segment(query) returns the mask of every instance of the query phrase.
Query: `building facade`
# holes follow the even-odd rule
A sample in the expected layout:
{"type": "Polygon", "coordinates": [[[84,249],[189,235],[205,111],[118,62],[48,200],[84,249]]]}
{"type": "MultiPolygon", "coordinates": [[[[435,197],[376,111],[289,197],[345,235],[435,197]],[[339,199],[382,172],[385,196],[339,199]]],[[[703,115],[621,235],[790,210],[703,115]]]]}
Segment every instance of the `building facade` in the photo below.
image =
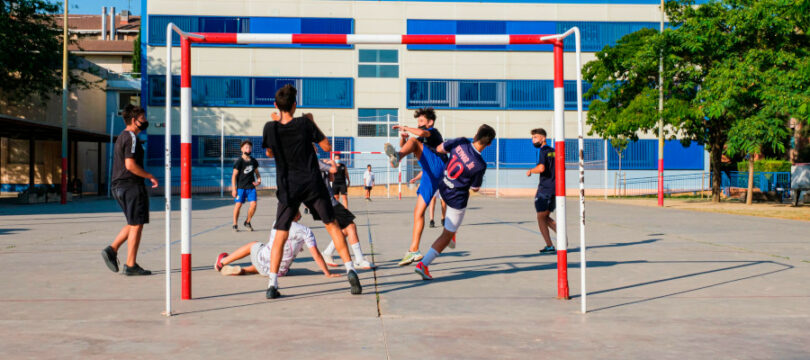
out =
{"type": "MultiPolygon", "coordinates": [[[[258,137],[273,110],[274,91],[289,82],[299,88],[299,112],[311,112],[324,133],[335,138],[337,151],[380,151],[389,137],[395,141],[397,134],[388,130],[393,123],[414,124],[413,109],[432,105],[438,112],[437,127],[447,137],[472,136],[479,125],[485,123],[498,128],[499,152],[491,146],[484,155],[493,166],[498,161],[500,186],[519,188],[536,186],[535,180],[527,180],[520,169],[535,165],[536,151],[530,144],[529,131],[540,126],[553,135],[553,65],[551,46],[406,45],[193,45],[192,52],[193,143],[195,174],[217,173],[206,166],[219,167],[220,146],[226,158],[239,155],[232,147],[245,137],[258,137]]],[[[143,1],[143,98],[150,122],[159,126],[149,130],[149,166],[163,166],[163,137],[166,25],[171,22],[190,32],[397,34],[555,34],[577,25],[582,31],[583,64],[595,58],[595,53],[624,35],[645,27],[658,28],[660,16],[659,2],[647,0],[527,0],[470,2],[460,1],[330,1],[326,0],[232,1],[143,1]]],[[[573,41],[565,40],[565,122],[569,162],[576,158],[576,74],[573,41]]],[[[658,145],[652,134],[645,134],[622,155],[622,169],[637,171],[638,176],[654,175],[658,145]]],[[[665,170],[672,172],[696,172],[709,167],[702,146],[682,147],[677,141],[666,143],[665,170]]],[[[620,167],[618,154],[598,138],[589,135],[585,146],[586,160],[593,171],[602,171],[606,161],[610,172],[620,167]]],[[[357,170],[369,163],[385,172],[387,162],[378,156],[354,155],[349,162],[357,170]]],[[[172,67],[176,84],[172,102],[179,105],[179,46],[174,50],[172,67]]],[[[173,123],[174,149],[179,149],[179,120],[173,123]]],[[[484,186],[494,187],[496,173],[489,171],[484,186]]],[[[593,188],[603,186],[602,175],[594,176],[593,188]]],[[[174,119],[179,119],[179,107],[174,107],[174,119]]],[[[410,169],[405,177],[412,176],[417,169],[410,169]]]]}

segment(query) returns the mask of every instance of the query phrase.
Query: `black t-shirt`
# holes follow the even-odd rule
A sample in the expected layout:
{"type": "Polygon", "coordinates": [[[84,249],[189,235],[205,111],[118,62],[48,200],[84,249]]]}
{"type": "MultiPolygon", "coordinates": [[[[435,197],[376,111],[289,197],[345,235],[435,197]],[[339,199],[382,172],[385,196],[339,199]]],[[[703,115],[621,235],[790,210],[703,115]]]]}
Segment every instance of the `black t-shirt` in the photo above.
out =
{"type": "Polygon", "coordinates": [[[232,169],[238,170],[236,185],[238,189],[254,189],[255,187],[253,184],[256,178],[254,173],[258,171],[258,161],[252,157],[247,161],[240,156],[235,162],[232,169]]]}
{"type": "Polygon", "coordinates": [[[540,178],[538,186],[538,192],[546,195],[555,196],[555,149],[545,144],[540,150],[537,164],[543,164],[545,167],[544,171],[540,174],[540,178]]]}
{"type": "Polygon", "coordinates": [[[312,120],[305,117],[298,117],[293,119],[288,124],[283,124],[279,121],[271,121],[266,123],[263,133],[263,147],[271,149],[276,160],[277,174],[278,198],[280,202],[287,204],[302,201],[306,198],[311,198],[314,193],[323,193],[328,195],[320,173],[317,156],[313,144],[324,140],[325,136],[312,120]]]}
{"type": "MultiPolygon", "coordinates": [[[[425,130],[431,133],[429,137],[418,137],[417,140],[435,152],[437,147],[444,142],[443,138],[440,132],[435,128],[430,128],[425,130]]],[[[444,162],[448,162],[448,154],[439,154],[437,153],[444,162]]]]}
{"type": "Polygon", "coordinates": [[[344,185],[347,183],[346,180],[346,168],[345,164],[341,163],[337,165],[337,171],[334,175],[333,183],[336,184],[340,185],[344,185]]]}
{"type": "Polygon", "coordinates": [[[114,152],[111,184],[116,186],[119,185],[143,183],[143,178],[134,174],[126,169],[125,159],[130,158],[134,159],[136,164],[143,168],[144,151],[143,144],[133,132],[124,129],[118,136],[114,145],[114,152]]]}

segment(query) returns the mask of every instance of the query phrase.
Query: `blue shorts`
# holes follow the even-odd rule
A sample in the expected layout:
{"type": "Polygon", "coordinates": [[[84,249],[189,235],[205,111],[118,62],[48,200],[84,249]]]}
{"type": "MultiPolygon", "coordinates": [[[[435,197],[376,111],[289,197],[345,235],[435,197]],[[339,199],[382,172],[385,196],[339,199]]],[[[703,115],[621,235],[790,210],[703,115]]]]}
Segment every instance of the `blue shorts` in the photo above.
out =
{"type": "Polygon", "coordinates": [[[419,187],[417,191],[418,194],[428,205],[438,189],[439,182],[441,181],[446,165],[441,156],[426,146],[423,148],[422,155],[419,159],[419,163],[422,168],[423,173],[419,187]]]}
{"type": "Polygon", "coordinates": [[[554,212],[556,207],[556,197],[551,195],[538,192],[536,195],[534,205],[537,213],[546,211],[554,212]]]}
{"type": "Polygon", "coordinates": [[[257,192],[255,188],[253,189],[237,189],[237,196],[234,201],[236,203],[253,202],[257,202],[257,192]]]}

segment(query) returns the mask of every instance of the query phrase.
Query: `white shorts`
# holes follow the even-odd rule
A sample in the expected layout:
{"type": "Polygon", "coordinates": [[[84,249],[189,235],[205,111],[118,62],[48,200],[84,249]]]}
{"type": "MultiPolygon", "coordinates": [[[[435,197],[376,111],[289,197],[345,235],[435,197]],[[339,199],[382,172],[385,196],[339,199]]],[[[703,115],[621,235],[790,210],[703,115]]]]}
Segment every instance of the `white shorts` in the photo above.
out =
{"type": "Polygon", "coordinates": [[[453,233],[457,232],[458,228],[460,227],[467,209],[457,209],[447,206],[446,211],[445,217],[444,228],[448,231],[453,233]]]}
{"type": "Polygon", "coordinates": [[[260,275],[268,276],[269,263],[262,261],[259,253],[267,245],[260,242],[256,242],[251,246],[250,253],[250,257],[252,265],[256,268],[260,275]]]}

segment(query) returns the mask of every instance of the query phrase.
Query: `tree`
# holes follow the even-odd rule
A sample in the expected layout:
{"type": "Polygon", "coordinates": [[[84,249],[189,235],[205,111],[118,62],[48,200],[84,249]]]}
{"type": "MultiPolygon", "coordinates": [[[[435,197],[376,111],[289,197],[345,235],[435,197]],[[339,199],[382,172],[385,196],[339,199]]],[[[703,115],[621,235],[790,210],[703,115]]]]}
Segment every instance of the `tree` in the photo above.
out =
{"type": "Polygon", "coordinates": [[[693,141],[710,148],[713,176],[712,187],[713,201],[719,201],[721,182],[719,163],[727,144],[735,151],[750,151],[756,146],[773,146],[784,139],[786,131],[777,130],[789,114],[798,114],[806,122],[810,113],[807,107],[810,79],[810,63],[808,59],[807,14],[796,10],[792,0],[734,0],[712,1],[694,8],[689,0],[666,2],[666,11],[672,27],[662,33],[649,29],[626,35],[612,47],[607,47],[597,54],[597,59],[584,67],[584,78],[592,83],[592,89],[585,95],[599,97],[591,102],[588,117],[591,131],[607,136],[624,135],[635,141],[639,132],[657,131],[657,87],[662,86],[665,94],[664,117],[665,132],[670,139],[676,135],[685,143],[693,141]],[[657,66],[660,53],[664,54],[664,83],[659,85],[657,66]],[[767,132],[748,137],[746,130],[761,129],[767,132]]]}
{"type": "MultiPolygon", "coordinates": [[[[53,15],[59,13],[62,8],[56,3],[45,0],[0,1],[0,64],[0,89],[5,99],[11,102],[30,101],[34,95],[43,100],[47,99],[61,88],[62,44],[62,31],[55,21],[53,15]]],[[[86,87],[91,84],[77,76],[71,76],[69,83],[86,87]]],[[[71,61],[68,66],[75,68],[76,61],[71,61]]]]}
{"type": "Polygon", "coordinates": [[[139,33],[134,42],[133,56],[132,61],[132,69],[133,77],[140,78],[141,60],[141,34],[139,33]],[[136,72],[139,75],[135,75],[136,72]]]}

